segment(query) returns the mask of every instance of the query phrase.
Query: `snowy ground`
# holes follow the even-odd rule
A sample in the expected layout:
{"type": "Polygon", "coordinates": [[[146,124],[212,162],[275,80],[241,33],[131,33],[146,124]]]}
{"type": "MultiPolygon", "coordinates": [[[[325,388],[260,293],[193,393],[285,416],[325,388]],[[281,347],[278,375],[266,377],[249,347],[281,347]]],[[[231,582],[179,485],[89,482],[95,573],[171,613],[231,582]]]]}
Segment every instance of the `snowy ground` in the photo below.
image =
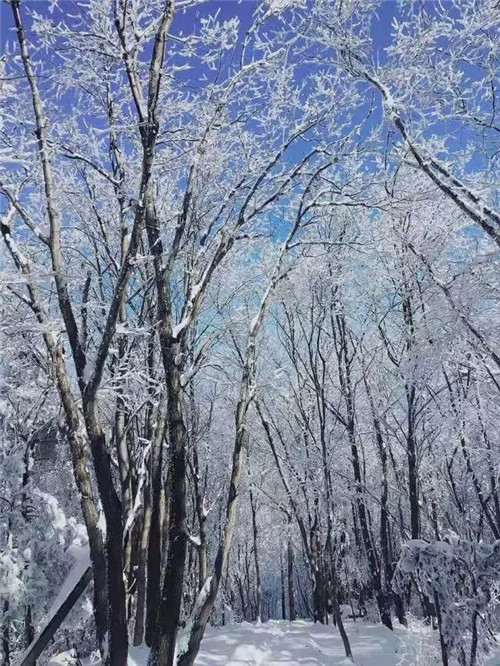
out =
{"type": "MultiPolygon", "coordinates": [[[[345,660],[345,654],[337,630],[333,627],[317,625],[303,621],[290,622],[272,621],[258,626],[246,625],[234,626],[227,634],[222,630],[210,632],[202,646],[202,651],[195,666],[214,666],[218,664],[226,666],[292,666],[322,666],[352,663],[345,660]]],[[[396,654],[400,641],[393,635],[382,628],[360,622],[346,624],[357,666],[392,666],[398,663],[396,654]]]]}
{"type": "MultiPolygon", "coordinates": [[[[315,625],[306,621],[287,622],[281,621],[272,621],[258,625],[244,623],[218,629],[209,629],[203,641],[201,650],[195,666],[347,666],[353,663],[346,660],[339,634],[334,626],[315,625]]],[[[356,666],[437,666],[441,665],[436,633],[414,627],[411,632],[398,628],[393,633],[380,625],[375,625],[360,621],[346,621],[346,627],[350,640],[356,666]]],[[[130,656],[130,666],[144,666],[147,654],[139,648],[130,656]]],[[[487,666],[500,666],[500,652],[489,660],[487,666]]]]}
{"type": "MultiPolygon", "coordinates": [[[[195,666],[352,666],[352,662],[346,660],[339,635],[335,627],[318,625],[302,620],[296,622],[272,621],[259,625],[244,623],[217,629],[208,629],[195,666]]],[[[346,621],[345,625],[351,642],[355,666],[441,666],[436,633],[416,623],[409,632],[397,626],[393,633],[382,626],[359,621],[346,621]]],[[[141,647],[132,649],[129,659],[129,666],[144,666],[147,662],[147,650],[141,647]]],[[[66,660],[65,655],[60,654],[50,662],[49,666],[68,666],[72,662],[66,660]]],[[[500,650],[487,661],[487,666],[500,666],[500,650]]]]}

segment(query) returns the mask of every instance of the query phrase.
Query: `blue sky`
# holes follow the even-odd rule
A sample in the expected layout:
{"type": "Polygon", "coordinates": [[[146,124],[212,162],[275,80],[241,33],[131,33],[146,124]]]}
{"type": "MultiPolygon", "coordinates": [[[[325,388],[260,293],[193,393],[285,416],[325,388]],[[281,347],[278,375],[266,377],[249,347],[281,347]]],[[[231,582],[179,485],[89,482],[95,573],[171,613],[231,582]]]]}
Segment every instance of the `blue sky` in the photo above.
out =
{"type": "MultiPolygon", "coordinates": [[[[195,11],[201,16],[206,16],[218,11],[221,18],[226,19],[236,15],[241,19],[243,24],[247,21],[259,3],[259,0],[210,0],[195,11]]],[[[380,18],[374,22],[374,39],[376,47],[380,54],[389,41],[391,21],[398,10],[397,0],[381,0],[378,12],[380,18]]],[[[11,10],[8,4],[0,0],[0,43],[3,52],[6,42],[14,39],[12,28],[13,24],[11,10]]],[[[25,0],[23,3],[24,7],[42,13],[49,12],[52,0],[25,0]]],[[[193,13],[192,9],[188,15],[179,14],[177,18],[177,29],[187,31],[192,24],[193,13]]],[[[64,11],[65,6],[71,7],[72,0],[59,0],[59,11],[64,11]]]]}
{"type": "MultiPolygon", "coordinates": [[[[240,19],[243,28],[249,24],[252,15],[261,0],[210,0],[185,13],[179,12],[176,17],[174,24],[174,31],[186,34],[192,30],[194,25],[202,18],[218,13],[219,19],[227,19],[237,15],[240,19]]],[[[391,40],[391,23],[400,10],[398,0],[379,0],[377,14],[373,16],[372,29],[374,60],[380,63],[384,61],[384,50],[391,40]]],[[[0,40],[2,51],[8,42],[14,42],[16,38],[13,28],[13,21],[10,5],[0,0],[0,40]]],[[[29,17],[29,9],[43,14],[49,13],[52,4],[52,0],[23,0],[22,5],[25,24],[29,35],[30,22],[29,17]]],[[[441,128],[434,126],[434,131],[448,135],[449,147],[452,151],[459,151],[471,137],[465,137],[459,132],[450,127],[441,128]]],[[[55,14],[71,10],[74,0],[58,0],[58,7],[55,14]]],[[[427,0],[427,5],[430,10],[433,4],[433,0],[427,0]]],[[[484,165],[473,163],[472,168],[477,169],[484,165]]]]}

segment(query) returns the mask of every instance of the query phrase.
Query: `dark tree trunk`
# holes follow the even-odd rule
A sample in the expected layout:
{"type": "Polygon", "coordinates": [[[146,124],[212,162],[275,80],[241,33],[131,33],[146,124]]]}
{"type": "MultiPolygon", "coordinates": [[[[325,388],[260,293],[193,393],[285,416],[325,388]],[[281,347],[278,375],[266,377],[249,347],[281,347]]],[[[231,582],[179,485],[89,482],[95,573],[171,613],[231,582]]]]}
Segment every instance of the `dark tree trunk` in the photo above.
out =
{"type": "Polygon", "coordinates": [[[11,661],[10,660],[10,605],[8,600],[6,599],[3,605],[2,633],[2,658],[4,666],[10,666],[11,661]]]}
{"type": "Polygon", "coordinates": [[[407,448],[409,496],[410,508],[410,519],[411,535],[412,539],[418,539],[420,536],[419,496],[418,491],[418,481],[417,458],[414,422],[414,412],[415,388],[413,385],[407,389],[408,415],[407,448]]]}
{"type": "Polygon", "coordinates": [[[371,587],[378,590],[380,586],[380,572],[379,563],[374,546],[365,499],[364,482],[364,473],[362,469],[356,434],[356,413],[355,396],[352,383],[351,370],[352,357],[350,353],[349,335],[344,314],[340,313],[332,313],[331,320],[332,332],[335,338],[339,379],[346,408],[346,415],[345,424],[351,451],[351,462],[354,476],[356,496],[355,503],[356,510],[362,542],[368,562],[372,581],[371,587]]]}
{"type": "Polygon", "coordinates": [[[109,633],[109,658],[112,666],[126,666],[128,657],[128,635],[126,605],[126,593],[123,573],[124,569],[122,541],[123,537],[122,508],[120,500],[114,486],[110,457],[106,446],[105,435],[95,417],[96,406],[93,399],[89,405],[84,405],[87,430],[89,436],[99,492],[106,521],[106,559],[107,589],[109,633]]]}
{"type": "Polygon", "coordinates": [[[285,580],[285,574],[283,560],[281,552],[280,555],[280,563],[281,585],[281,615],[283,620],[286,620],[286,603],[285,580]]]}
{"type": "Polygon", "coordinates": [[[365,385],[371,409],[377,447],[381,465],[382,478],[381,483],[380,516],[380,533],[381,553],[378,583],[377,601],[382,623],[391,630],[393,629],[391,614],[391,603],[393,595],[390,588],[392,577],[392,566],[390,554],[388,505],[388,461],[386,444],[383,437],[381,425],[375,410],[375,406],[368,382],[365,376],[365,385]]]}
{"type": "Polygon", "coordinates": [[[338,629],[343,645],[346,657],[352,661],[354,661],[349,639],[345,630],[339,604],[338,596],[338,592],[335,573],[333,566],[332,567],[331,598],[334,621],[338,629]]]}
{"type": "Polygon", "coordinates": [[[380,569],[380,588],[377,600],[382,622],[386,627],[392,630],[391,607],[392,594],[390,588],[392,576],[389,546],[388,521],[388,512],[387,508],[388,498],[388,484],[387,453],[378,420],[374,419],[377,440],[382,468],[382,485],[380,515],[381,564],[380,569]]]}
{"type": "Polygon", "coordinates": [[[257,512],[256,499],[252,490],[250,490],[250,499],[252,518],[253,546],[254,560],[256,579],[256,610],[257,620],[261,622],[262,614],[262,595],[261,584],[260,569],[258,553],[258,537],[257,512]]]}
{"type": "MultiPolygon", "coordinates": [[[[32,438],[26,447],[23,458],[24,469],[23,470],[22,485],[23,489],[22,498],[21,513],[25,522],[30,523],[30,514],[28,508],[28,498],[26,490],[28,488],[30,481],[31,457],[34,445],[34,441],[32,438]]],[[[33,623],[31,605],[27,605],[25,609],[24,618],[24,647],[28,647],[34,639],[35,631],[33,623]]]]}
{"type": "Polygon", "coordinates": [[[296,618],[296,604],[294,584],[294,558],[293,547],[290,539],[288,539],[287,546],[287,574],[288,594],[289,616],[290,621],[294,621],[296,618]]]}
{"type": "Polygon", "coordinates": [[[477,627],[478,613],[474,611],[472,619],[472,632],[470,654],[470,659],[469,666],[476,666],[477,662],[478,633],[477,627]]]}
{"type": "Polygon", "coordinates": [[[162,542],[161,508],[162,502],[162,480],[161,475],[164,428],[163,421],[158,424],[156,434],[154,438],[150,464],[150,471],[151,487],[150,491],[149,526],[147,553],[147,595],[145,639],[147,646],[152,647],[157,627],[161,588],[162,542]]]}
{"type": "Polygon", "coordinates": [[[139,552],[139,557],[136,581],[137,590],[135,622],[134,629],[134,645],[139,645],[144,641],[145,625],[146,601],[146,573],[147,555],[151,514],[151,509],[149,495],[149,490],[145,488],[145,506],[141,529],[139,552]]]}
{"type": "Polygon", "coordinates": [[[442,619],[439,601],[436,593],[434,596],[434,603],[435,607],[439,633],[440,640],[440,644],[442,660],[442,666],[449,666],[448,648],[446,642],[443,632],[442,623],[442,619]]]}
{"type": "Polygon", "coordinates": [[[32,609],[30,604],[26,608],[24,616],[24,639],[25,647],[28,647],[32,642],[34,638],[35,634],[35,629],[33,624],[32,613],[32,609]]]}
{"type": "Polygon", "coordinates": [[[168,397],[167,416],[169,443],[168,468],[167,476],[169,508],[167,558],[161,596],[159,604],[157,626],[153,640],[150,665],[173,666],[177,633],[181,611],[187,543],[186,526],[186,457],[187,435],[182,406],[182,390],[179,369],[176,365],[176,357],[179,351],[173,343],[160,332],[168,397]]]}
{"type": "MultiPolygon", "coordinates": [[[[419,493],[418,486],[417,452],[416,435],[416,406],[417,401],[416,388],[414,382],[409,382],[405,386],[407,405],[407,433],[406,438],[408,469],[408,483],[410,507],[410,522],[412,539],[416,539],[420,538],[419,493]]],[[[407,296],[402,300],[403,317],[406,328],[406,342],[405,344],[407,352],[411,352],[414,339],[414,331],[413,308],[411,298],[407,296]]]]}

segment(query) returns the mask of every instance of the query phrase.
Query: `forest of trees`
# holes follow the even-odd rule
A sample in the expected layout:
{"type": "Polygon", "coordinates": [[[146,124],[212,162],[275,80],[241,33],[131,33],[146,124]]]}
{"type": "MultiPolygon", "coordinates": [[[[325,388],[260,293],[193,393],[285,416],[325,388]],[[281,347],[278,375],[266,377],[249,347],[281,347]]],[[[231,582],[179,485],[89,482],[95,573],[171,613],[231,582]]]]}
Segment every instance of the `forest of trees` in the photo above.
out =
{"type": "Polygon", "coordinates": [[[0,64],[0,648],[2,666],[26,665],[72,647],[82,656],[97,652],[105,665],[125,666],[130,645],[150,646],[149,666],[193,666],[207,624],[304,618],[337,625],[349,657],[349,638],[342,621],[341,605],[390,628],[412,616],[424,619],[440,636],[442,665],[477,666],[498,632],[500,588],[500,4],[495,0],[271,0],[238,3],[197,0],[86,0],[42,2],[7,0],[1,7],[3,53],[0,64]],[[63,605],[52,606],[63,587],[63,605]]]}

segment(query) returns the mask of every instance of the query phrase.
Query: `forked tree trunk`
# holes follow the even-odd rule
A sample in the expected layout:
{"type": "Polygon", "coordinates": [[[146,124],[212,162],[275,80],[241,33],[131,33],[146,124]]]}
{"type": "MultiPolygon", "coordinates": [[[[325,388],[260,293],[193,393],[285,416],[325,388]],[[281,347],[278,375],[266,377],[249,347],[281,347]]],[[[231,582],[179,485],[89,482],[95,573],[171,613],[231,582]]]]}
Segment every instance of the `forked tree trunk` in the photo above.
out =
{"type": "Polygon", "coordinates": [[[196,600],[189,624],[189,633],[186,637],[186,647],[177,657],[176,666],[192,666],[197,655],[206,626],[216,598],[223,574],[225,572],[236,518],[237,501],[244,458],[243,451],[247,441],[247,434],[246,427],[248,410],[251,398],[251,383],[254,377],[255,335],[250,340],[235,421],[236,433],[231,477],[226,508],[226,517],[222,537],[217,554],[212,575],[208,577],[196,600]]]}
{"type": "MultiPolygon", "coordinates": [[[[44,189],[46,214],[49,222],[49,235],[44,241],[49,249],[58,304],[70,345],[82,400],[86,427],[93,459],[97,483],[106,521],[106,549],[104,553],[96,506],[93,498],[92,485],[85,463],[85,443],[80,433],[79,410],[75,403],[60,343],[50,331],[44,332],[44,339],[54,367],[58,389],[66,417],[75,477],[80,495],[82,510],[88,534],[94,575],[94,605],[98,638],[103,658],[108,662],[107,633],[109,625],[109,659],[114,666],[125,666],[127,661],[128,641],[126,618],[126,598],[123,578],[122,521],[121,503],[114,489],[109,454],[103,430],[97,416],[96,397],[108,356],[110,346],[145,224],[145,210],[142,205],[137,207],[129,244],[120,271],[90,379],[86,379],[87,362],[84,337],[79,330],[73,310],[61,248],[61,216],[56,204],[57,192],[51,161],[47,122],[21,19],[20,0],[12,0],[11,5],[25,74],[30,88],[44,189]]],[[[140,129],[143,146],[143,162],[139,201],[143,200],[150,189],[158,131],[156,115],[165,50],[166,36],[173,17],[173,0],[166,0],[155,37],[150,67],[146,123],[139,103],[140,129]]],[[[31,306],[39,322],[45,327],[47,320],[37,288],[31,278],[29,261],[21,255],[10,241],[10,230],[2,227],[2,233],[18,267],[26,278],[31,306]]],[[[135,101],[142,99],[142,93],[137,90],[137,80],[128,68],[129,81],[135,101]]],[[[123,49],[127,51],[125,27],[118,18],[115,23],[123,49]]],[[[131,63],[125,59],[126,68],[131,63]]]]}
{"type": "MultiPolygon", "coordinates": [[[[263,296],[256,316],[250,326],[238,401],[235,417],[235,436],[230,483],[226,506],[226,517],[212,573],[207,579],[196,600],[188,625],[188,632],[182,642],[182,649],[177,655],[176,666],[192,666],[199,650],[206,626],[214,605],[223,576],[226,570],[236,519],[238,497],[244,461],[244,450],[248,443],[247,420],[249,407],[254,397],[254,388],[256,368],[256,338],[262,326],[272,293],[281,278],[282,265],[292,239],[298,228],[301,219],[299,216],[281,249],[266,291],[263,296]]],[[[158,658],[159,651],[155,651],[150,658],[150,666],[155,666],[159,663],[158,658]]],[[[172,666],[172,662],[161,662],[161,666],[172,666]]],[[[176,647],[171,645],[169,654],[173,653],[176,647]]]]}

